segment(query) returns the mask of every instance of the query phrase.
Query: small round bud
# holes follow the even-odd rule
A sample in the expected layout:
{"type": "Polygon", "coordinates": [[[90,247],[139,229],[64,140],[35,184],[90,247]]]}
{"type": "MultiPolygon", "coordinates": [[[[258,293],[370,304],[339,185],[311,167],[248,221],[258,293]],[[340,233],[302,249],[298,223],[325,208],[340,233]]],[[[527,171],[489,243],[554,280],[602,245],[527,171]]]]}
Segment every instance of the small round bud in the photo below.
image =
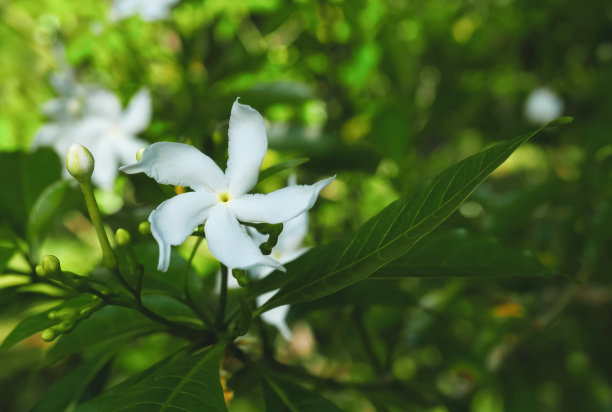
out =
{"type": "Polygon", "coordinates": [[[118,245],[122,246],[126,245],[130,243],[131,239],[130,233],[126,230],[122,228],[120,228],[116,231],[115,235],[115,239],[118,245]]]}
{"type": "Polygon", "coordinates": [[[42,332],[41,337],[44,341],[49,342],[53,341],[58,335],[57,331],[52,328],[47,328],[42,332]]]}
{"type": "Polygon", "coordinates": [[[41,264],[37,264],[39,265],[36,265],[35,270],[36,274],[41,277],[46,275],[46,273],[42,265],[41,264]]]}
{"type": "Polygon", "coordinates": [[[139,232],[143,235],[147,235],[151,234],[151,227],[150,222],[146,221],[144,221],[140,223],[138,228],[139,232]]]}
{"type": "Polygon", "coordinates": [[[64,320],[54,327],[55,330],[60,333],[64,333],[70,331],[75,325],[75,319],[66,319],[64,320]]]}
{"type": "Polygon", "coordinates": [[[74,308],[62,308],[62,309],[56,312],[56,318],[64,320],[68,319],[72,319],[76,317],[78,311],[74,308]]]}
{"type": "Polygon", "coordinates": [[[58,258],[52,255],[47,255],[43,258],[42,263],[42,267],[45,272],[45,273],[49,274],[56,273],[62,270],[58,258]]]}
{"type": "Polygon", "coordinates": [[[249,277],[245,270],[238,269],[233,269],[232,272],[233,277],[237,280],[239,286],[244,287],[248,286],[249,282],[249,277]]]}
{"type": "Polygon", "coordinates": [[[77,181],[82,182],[86,181],[90,179],[94,169],[94,158],[87,148],[80,144],[75,143],[68,150],[66,158],[66,166],[68,171],[77,181]]]}
{"type": "Polygon", "coordinates": [[[54,320],[58,318],[58,312],[56,311],[52,311],[48,313],[48,319],[53,320],[54,320]]]}
{"type": "Polygon", "coordinates": [[[143,154],[146,149],[146,147],[142,147],[137,151],[136,156],[136,160],[139,161],[141,160],[143,154]]]}

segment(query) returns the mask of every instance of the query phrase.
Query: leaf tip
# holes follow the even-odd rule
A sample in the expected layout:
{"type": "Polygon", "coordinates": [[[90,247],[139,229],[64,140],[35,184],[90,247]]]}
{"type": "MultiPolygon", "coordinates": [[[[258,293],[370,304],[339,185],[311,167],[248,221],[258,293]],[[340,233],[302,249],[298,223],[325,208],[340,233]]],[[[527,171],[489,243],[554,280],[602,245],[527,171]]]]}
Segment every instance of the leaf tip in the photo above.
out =
{"type": "Polygon", "coordinates": [[[556,119],[547,124],[545,127],[546,128],[561,126],[569,124],[573,122],[574,118],[570,116],[564,116],[556,119]]]}

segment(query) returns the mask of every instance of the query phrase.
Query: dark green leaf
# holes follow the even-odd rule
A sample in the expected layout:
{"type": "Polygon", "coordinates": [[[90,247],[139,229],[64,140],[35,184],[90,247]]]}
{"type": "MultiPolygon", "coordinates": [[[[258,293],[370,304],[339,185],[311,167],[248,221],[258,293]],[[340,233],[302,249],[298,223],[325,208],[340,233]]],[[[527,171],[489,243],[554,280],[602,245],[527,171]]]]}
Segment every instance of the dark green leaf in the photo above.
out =
{"type": "Polygon", "coordinates": [[[285,162],[274,165],[260,172],[258,182],[260,182],[276,174],[288,169],[294,168],[305,163],[310,160],[307,158],[296,158],[298,159],[293,159],[285,162]]]}
{"type": "Polygon", "coordinates": [[[225,348],[225,344],[218,344],[210,349],[191,354],[182,355],[163,361],[144,372],[112,388],[96,398],[77,407],[76,412],[116,412],[120,411],[139,412],[190,411],[227,411],[224,399],[219,372],[222,353],[225,348]]]}
{"type": "Polygon", "coordinates": [[[27,236],[29,241],[33,243],[39,244],[50,223],[56,214],[69,188],[69,181],[63,180],[54,183],[47,187],[37,198],[29,214],[27,228],[27,236]]]}
{"type": "Polygon", "coordinates": [[[67,301],[46,311],[25,319],[19,323],[16,327],[5,339],[0,347],[0,353],[8,349],[22,340],[46,329],[56,324],[59,321],[49,319],[48,314],[52,311],[56,311],[63,308],[80,308],[92,302],[94,296],[88,295],[82,295],[78,297],[67,301]]]}
{"type": "Polygon", "coordinates": [[[277,379],[269,374],[265,374],[262,379],[264,391],[265,402],[267,411],[283,412],[287,411],[292,412],[342,412],[342,410],[333,403],[314,392],[303,388],[284,379],[277,379]]]}
{"type": "Polygon", "coordinates": [[[423,187],[412,197],[404,197],[392,203],[381,212],[363,225],[351,239],[340,248],[332,248],[327,257],[318,256],[319,262],[311,262],[318,257],[313,250],[294,262],[289,273],[292,279],[255,314],[262,312],[281,305],[312,300],[332,293],[369,276],[385,265],[406,253],[424,236],[428,234],[450,216],[471,193],[479,185],[521,145],[542,129],[535,131],[496,145],[480,153],[469,157],[450,167],[439,175],[431,182],[423,187]]]}
{"type": "Polygon", "coordinates": [[[66,411],[71,403],[76,401],[102,368],[114,355],[119,345],[112,347],[105,347],[90,357],[86,359],[75,368],[49,388],[49,389],[32,410],[32,412],[61,412],[66,411]]]}
{"type": "Polygon", "coordinates": [[[6,153],[0,153],[0,175],[5,176],[0,181],[0,214],[8,219],[18,233],[24,234],[28,216],[36,200],[43,190],[53,182],[59,179],[61,174],[61,169],[58,157],[51,149],[41,149],[33,153],[18,152],[6,153]]]}
{"type": "Polygon", "coordinates": [[[542,265],[534,255],[527,251],[518,250],[505,247],[496,239],[492,237],[471,234],[465,230],[457,230],[434,233],[426,237],[407,253],[391,263],[384,266],[374,274],[372,278],[394,279],[412,277],[443,278],[451,277],[478,278],[509,277],[529,277],[551,275],[550,271],[542,265]]]}

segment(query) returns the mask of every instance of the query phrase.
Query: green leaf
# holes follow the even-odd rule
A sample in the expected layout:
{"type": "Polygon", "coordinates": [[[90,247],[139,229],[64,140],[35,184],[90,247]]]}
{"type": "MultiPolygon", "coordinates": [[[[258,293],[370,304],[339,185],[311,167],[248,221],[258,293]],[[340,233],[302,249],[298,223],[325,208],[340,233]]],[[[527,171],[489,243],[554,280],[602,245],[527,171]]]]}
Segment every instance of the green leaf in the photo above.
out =
{"type": "Polygon", "coordinates": [[[479,185],[521,145],[542,129],[535,131],[496,145],[486,150],[461,161],[442,172],[431,182],[423,187],[412,197],[404,197],[392,203],[362,226],[352,238],[341,247],[335,247],[326,252],[328,257],[318,256],[319,262],[312,262],[318,258],[313,250],[295,261],[288,269],[289,282],[263,306],[253,314],[256,315],[277,306],[312,300],[332,293],[368,277],[385,265],[406,253],[423,237],[429,233],[450,216],[471,193],[479,185]]]}
{"type": "Polygon", "coordinates": [[[262,373],[262,379],[266,409],[267,411],[284,412],[342,412],[342,410],[330,401],[318,395],[316,392],[305,389],[300,386],[283,379],[278,379],[268,373],[262,373]]]}
{"type": "Polygon", "coordinates": [[[393,279],[413,277],[442,278],[458,277],[467,278],[524,277],[544,276],[551,275],[550,271],[540,263],[534,255],[527,251],[508,248],[500,244],[498,240],[492,237],[472,234],[462,229],[434,233],[426,237],[407,253],[391,263],[384,266],[373,275],[373,279],[393,279]]]}
{"type": "MultiPolygon", "coordinates": [[[[61,379],[52,385],[34,407],[31,412],[63,412],[67,410],[70,405],[78,399],[98,373],[109,361],[115,354],[119,348],[119,344],[112,347],[105,347],[86,359],[61,379]]],[[[121,345],[125,344],[121,341],[121,345]]]]}
{"type": "Polygon", "coordinates": [[[61,176],[61,168],[58,157],[51,149],[41,149],[33,153],[18,152],[0,153],[0,175],[5,178],[0,179],[0,214],[10,222],[18,233],[25,234],[25,228],[28,216],[36,200],[44,189],[61,176]]]}
{"type": "Polygon", "coordinates": [[[139,412],[190,411],[227,411],[224,399],[219,372],[222,353],[225,348],[225,344],[219,343],[211,348],[197,353],[180,355],[158,363],[148,370],[110,389],[96,398],[77,407],[75,412],[116,412],[120,411],[139,412]]]}
{"type": "Polygon", "coordinates": [[[288,169],[294,168],[305,163],[310,160],[307,158],[298,158],[296,159],[292,159],[288,161],[274,165],[260,172],[258,182],[260,182],[276,174],[288,169]]]}
{"type": "Polygon", "coordinates": [[[57,181],[46,188],[37,198],[29,214],[27,228],[27,237],[30,242],[40,244],[49,225],[57,213],[69,189],[69,181],[65,180],[57,181]]]}
{"type": "Polygon", "coordinates": [[[0,346],[0,353],[5,351],[19,342],[56,324],[59,321],[49,319],[48,314],[52,311],[56,311],[65,308],[71,308],[78,309],[92,302],[94,296],[90,295],[83,295],[67,301],[48,310],[23,320],[13,329],[0,346]]]}

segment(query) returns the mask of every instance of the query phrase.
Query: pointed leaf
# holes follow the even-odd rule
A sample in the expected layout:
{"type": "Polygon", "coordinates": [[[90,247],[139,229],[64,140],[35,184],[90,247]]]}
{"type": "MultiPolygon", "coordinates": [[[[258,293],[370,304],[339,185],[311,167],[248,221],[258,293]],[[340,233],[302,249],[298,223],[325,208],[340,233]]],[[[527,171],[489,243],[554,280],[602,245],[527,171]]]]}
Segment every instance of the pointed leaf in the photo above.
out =
{"type": "Polygon", "coordinates": [[[498,240],[492,237],[472,234],[462,229],[430,234],[407,253],[389,264],[384,266],[373,275],[372,279],[394,279],[412,277],[445,278],[451,277],[476,278],[545,276],[553,274],[542,265],[534,255],[527,251],[508,248],[500,244],[498,240]]]}
{"type": "Polygon", "coordinates": [[[27,228],[27,236],[29,241],[36,244],[42,243],[42,238],[61,205],[64,198],[68,192],[69,186],[69,181],[65,180],[59,180],[47,187],[37,198],[29,214],[27,228]]]}
{"type": "Polygon", "coordinates": [[[144,372],[110,389],[96,398],[77,407],[75,412],[117,412],[121,411],[140,412],[201,411],[227,411],[219,374],[221,357],[226,345],[220,343],[212,348],[192,354],[185,354],[163,361],[144,372]]]}
{"type": "Polygon", "coordinates": [[[279,379],[273,379],[267,374],[263,380],[264,396],[267,411],[290,412],[342,412],[342,410],[330,401],[322,397],[314,391],[310,391],[288,381],[279,379]]]}
{"type": "Polygon", "coordinates": [[[521,145],[542,129],[535,131],[496,145],[486,150],[461,161],[442,172],[431,182],[423,187],[412,197],[404,197],[392,203],[381,212],[363,225],[351,239],[340,248],[335,248],[325,260],[320,256],[317,270],[311,270],[305,263],[317,258],[313,251],[296,260],[287,273],[292,279],[263,306],[253,314],[257,315],[276,306],[312,300],[332,293],[369,276],[385,265],[406,253],[423,237],[429,233],[450,216],[471,193],[479,185],[521,145]]]}

